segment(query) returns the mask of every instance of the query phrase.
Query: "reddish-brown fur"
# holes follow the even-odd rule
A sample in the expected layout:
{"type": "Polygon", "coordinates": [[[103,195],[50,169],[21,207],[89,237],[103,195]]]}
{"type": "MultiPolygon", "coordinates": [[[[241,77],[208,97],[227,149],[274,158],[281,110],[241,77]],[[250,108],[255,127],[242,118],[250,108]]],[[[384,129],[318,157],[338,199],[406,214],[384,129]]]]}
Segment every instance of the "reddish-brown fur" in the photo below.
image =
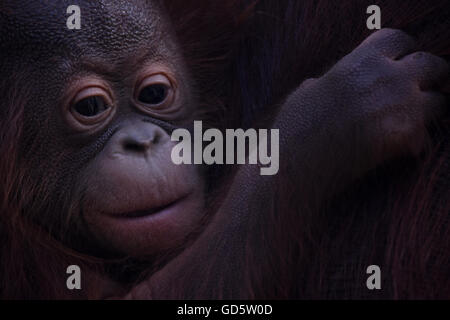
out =
{"type": "MultiPolygon", "coordinates": [[[[296,192],[302,188],[294,181],[284,181],[285,188],[274,193],[273,221],[260,222],[279,226],[281,234],[298,234],[291,248],[277,246],[277,239],[269,239],[281,266],[276,270],[260,270],[254,266],[248,266],[248,285],[243,284],[239,296],[280,298],[289,297],[312,298],[450,298],[450,228],[449,123],[447,116],[433,133],[426,157],[402,161],[380,169],[334,200],[326,209],[310,214],[295,205],[296,192]],[[379,264],[383,272],[383,291],[369,293],[365,287],[365,266],[379,264]],[[294,262],[283,258],[292,250],[297,250],[299,258],[294,262]],[[285,221],[277,221],[278,212],[284,212],[285,221]],[[263,279],[277,279],[269,283],[263,279]],[[299,284],[293,285],[293,277],[299,284]]],[[[251,126],[256,120],[268,122],[261,114],[271,114],[271,108],[306,78],[320,75],[370,34],[365,25],[365,10],[372,1],[270,1],[266,0],[228,3],[203,1],[174,1],[168,6],[185,55],[203,90],[209,93],[202,109],[207,113],[219,112],[227,116],[225,123],[210,123],[225,126],[251,126]]],[[[65,267],[75,263],[99,272],[103,269],[101,260],[81,256],[52,239],[37,227],[29,223],[20,210],[23,194],[33,194],[34,185],[27,182],[26,171],[21,165],[19,147],[23,131],[23,108],[27,99],[26,88],[19,87],[23,76],[19,71],[13,78],[0,79],[0,155],[0,298],[96,298],[102,291],[103,282],[92,275],[83,280],[83,292],[69,292],[65,287],[65,267]]],[[[432,4],[422,1],[377,1],[383,11],[383,26],[402,29],[418,37],[421,48],[443,57],[450,58],[450,25],[448,0],[436,0],[432,4]]]]}
{"type": "MultiPolygon", "coordinates": [[[[449,123],[448,114],[432,130],[426,154],[418,159],[401,159],[371,174],[333,202],[328,209],[309,218],[304,207],[294,211],[296,195],[290,190],[301,191],[301,182],[293,182],[273,200],[280,206],[274,211],[274,219],[279,212],[293,211],[294,222],[282,223],[283,228],[293,227],[292,232],[298,234],[301,257],[293,269],[289,269],[290,260],[276,275],[287,282],[276,287],[298,297],[361,298],[450,298],[450,226],[449,147],[448,143],[449,123]],[[380,264],[383,274],[383,291],[370,293],[365,286],[367,265],[380,264]],[[293,270],[300,275],[300,286],[287,290],[292,279],[285,276],[285,270],[293,270]]],[[[323,1],[261,1],[246,30],[246,37],[240,44],[236,61],[237,81],[234,95],[244,107],[244,125],[251,126],[252,120],[261,115],[306,78],[320,76],[341,58],[352,50],[371,33],[366,27],[366,8],[374,3],[381,7],[383,27],[402,29],[418,39],[418,49],[433,53],[450,60],[450,6],[447,1],[434,1],[430,4],[419,1],[323,1]]],[[[269,296],[284,297],[282,292],[269,296]]],[[[279,261],[284,261],[281,247],[279,261]]],[[[290,234],[285,228],[281,233],[290,234]]]]}

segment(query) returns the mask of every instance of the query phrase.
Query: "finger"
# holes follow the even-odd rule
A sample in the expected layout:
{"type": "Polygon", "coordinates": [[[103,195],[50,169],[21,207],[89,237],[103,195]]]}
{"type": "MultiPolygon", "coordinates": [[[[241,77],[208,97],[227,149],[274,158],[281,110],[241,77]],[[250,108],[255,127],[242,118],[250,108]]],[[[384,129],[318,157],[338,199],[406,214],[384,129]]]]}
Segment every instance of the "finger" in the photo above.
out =
{"type": "Polygon", "coordinates": [[[386,28],[381,30],[374,33],[365,40],[361,45],[367,48],[371,48],[374,52],[379,53],[391,59],[395,60],[400,58],[414,51],[417,45],[415,39],[411,36],[400,30],[390,29],[386,28]]]}
{"type": "Polygon", "coordinates": [[[407,69],[408,74],[411,74],[418,82],[421,90],[428,90],[442,85],[442,83],[449,77],[450,68],[446,60],[426,52],[415,52],[415,53],[408,55],[398,62],[407,69]]]}

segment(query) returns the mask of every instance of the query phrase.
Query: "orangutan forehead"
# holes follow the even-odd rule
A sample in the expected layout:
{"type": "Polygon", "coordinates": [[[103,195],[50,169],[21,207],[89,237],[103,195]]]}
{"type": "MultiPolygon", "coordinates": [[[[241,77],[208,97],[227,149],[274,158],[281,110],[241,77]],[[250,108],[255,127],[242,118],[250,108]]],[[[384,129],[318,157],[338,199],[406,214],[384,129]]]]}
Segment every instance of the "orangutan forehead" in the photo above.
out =
{"type": "Polygon", "coordinates": [[[46,1],[38,0],[3,0],[0,4],[0,24],[1,28],[0,41],[6,49],[14,47],[18,49],[31,46],[37,49],[42,48],[46,49],[66,47],[89,47],[89,45],[101,46],[104,50],[127,49],[123,46],[132,46],[139,43],[145,42],[147,46],[151,46],[152,38],[157,43],[158,33],[161,28],[162,16],[157,4],[152,1],[138,0],[133,1],[115,0],[103,0],[99,1],[81,0],[46,1]],[[70,30],[67,26],[67,21],[70,16],[67,10],[70,5],[76,5],[80,8],[81,30],[70,30]]]}

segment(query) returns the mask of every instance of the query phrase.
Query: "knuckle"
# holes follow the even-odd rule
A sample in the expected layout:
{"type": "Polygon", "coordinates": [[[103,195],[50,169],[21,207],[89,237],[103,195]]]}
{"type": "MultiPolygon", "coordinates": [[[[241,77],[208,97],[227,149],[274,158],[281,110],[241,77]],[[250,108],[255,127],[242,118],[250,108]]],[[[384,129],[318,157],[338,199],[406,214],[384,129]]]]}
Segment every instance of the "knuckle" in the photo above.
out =
{"type": "Polygon", "coordinates": [[[414,38],[409,35],[405,32],[401,30],[397,29],[393,29],[388,28],[378,31],[384,33],[380,33],[381,36],[388,39],[388,40],[405,42],[409,42],[414,41],[414,38]]]}
{"type": "Polygon", "coordinates": [[[409,59],[413,61],[420,62],[428,64],[432,64],[438,67],[443,68],[448,68],[448,63],[442,58],[428,52],[419,51],[412,54],[411,54],[409,59]]]}
{"type": "Polygon", "coordinates": [[[404,52],[409,51],[416,47],[416,41],[414,38],[403,31],[395,29],[381,29],[378,33],[372,34],[373,37],[369,37],[367,42],[365,44],[365,49],[370,48],[373,54],[383,55],[382,56],[386,55],[392,58],[397,54],[394,53],[398,52],[399,55],[404,52]]]}
{"type": "Polygon", "coordinates": [[[416,40],[415,38],[404,31],[400,30],[397,30],[397,31],[394,35],[398,40],[408,42],[416,42],[416,40]]]}
{"type": "Polygon", "coordinates": [[[425,52],[421,51],[419,51],[417,52],[413,53],[408,57],[412,60],[422,60],[430,56],[429,55],[429,54],[425,52]]]}
{"type": "Polygon", "coordinates": [[[450,69],[448,63],[443,59],[437,56],[427,52],[415,52],[408,57],[409,64],[414,67],[418,68],[420,73],[429,72],[437,72],[444,75],[448,73],[450,69]]]}
{"type": "Polygon", "coordinates": [[[400,30],[394,30],[391,35],[391,37],[393,40],[407,43],[415,43],[415,39],[411,36],[405,32],[400,30]]]}
{"type": "Polygon", "coordinates": [[[398,31],[397,29],[389,28],[384,28],[374,33],[381,37],[386,37],[390,36],[398,31]]]}
{"type": "Polygon", "coordinates": [[[388,28],[384,28],[375,32],[374,32],[368,37],[366,39],[362,44],[365,46],[369,44],[378,43],[376,42],[382,41],[386,38],[393,34],[395,30],[393,29],[388,28]]]}
{"type": "Polygon", "coordinates": [[[441,64],[440,58],[429,53],[420,51],[414,53],[410,55],[409,60],[420,65],[437,65],[441,64]]]}

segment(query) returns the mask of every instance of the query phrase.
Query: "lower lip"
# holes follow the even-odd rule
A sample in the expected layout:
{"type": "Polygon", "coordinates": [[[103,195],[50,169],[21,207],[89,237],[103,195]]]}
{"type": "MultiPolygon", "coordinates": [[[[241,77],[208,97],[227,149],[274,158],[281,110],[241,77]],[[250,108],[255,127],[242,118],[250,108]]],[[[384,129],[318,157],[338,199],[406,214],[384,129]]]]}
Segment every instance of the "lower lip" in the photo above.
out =
{"type": "Polygon", "coordinates": [[[164,206],[153,209],[137,211],[126,213],[116,214],[110,215],[115,218],[124,219],[142,219],[164,215],[168,214],[176,210],[179,205],[189,196],[184,196],[164,206]]]}

